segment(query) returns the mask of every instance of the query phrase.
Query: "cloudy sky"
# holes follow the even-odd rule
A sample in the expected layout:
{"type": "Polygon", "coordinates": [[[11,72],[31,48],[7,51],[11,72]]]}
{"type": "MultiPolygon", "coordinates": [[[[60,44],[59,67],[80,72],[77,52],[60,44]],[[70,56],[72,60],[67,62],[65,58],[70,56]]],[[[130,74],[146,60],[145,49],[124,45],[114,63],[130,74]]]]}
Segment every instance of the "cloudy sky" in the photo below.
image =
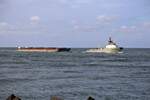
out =
{"type": "Polygon", "coordinates": [[[127,47],[150,47],[150,4],[150,0],[0,0],[0,47],[17,46],[42,46],[75,47],[101,47],[105,45],[109,36],[111,36],[120,46],[127,47]]]}

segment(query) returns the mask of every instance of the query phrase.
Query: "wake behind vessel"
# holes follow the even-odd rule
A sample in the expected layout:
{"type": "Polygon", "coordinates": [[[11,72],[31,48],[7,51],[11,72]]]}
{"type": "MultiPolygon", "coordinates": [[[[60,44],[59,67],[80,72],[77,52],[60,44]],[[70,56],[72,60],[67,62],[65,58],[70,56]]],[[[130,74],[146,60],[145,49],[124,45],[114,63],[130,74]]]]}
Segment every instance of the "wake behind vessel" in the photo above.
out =
{"type": "Polygon", "coordinates": [[[86,52],[94,52],[92,53],[96,52],[99,53],[97,52],[102,53],[117,53],[122,51],[123,49],[123,48],[118,46],[115,42],[113,42],[110,36],[108,43],[105,48],[95,48],[87,50],[86,52]]]}

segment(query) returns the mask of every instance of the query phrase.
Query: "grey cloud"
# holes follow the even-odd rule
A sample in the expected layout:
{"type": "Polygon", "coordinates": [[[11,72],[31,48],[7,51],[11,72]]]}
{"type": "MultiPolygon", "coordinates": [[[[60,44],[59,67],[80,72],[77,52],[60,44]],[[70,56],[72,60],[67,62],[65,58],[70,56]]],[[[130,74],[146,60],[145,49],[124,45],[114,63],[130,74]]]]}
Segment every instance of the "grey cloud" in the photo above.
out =
{"type": "Polygon", "coordinates": [[[112,16],[102,15],[98,15],[100,16],[96,16],[98,17],[96,18],[99,23],[106,24],[110,24],[118,19],[118,17],[116,16],[112,16]]]}
{"type": "Polygon", "coordinates": [[[150,32],[150,22],[142,22],[137,24],[131,25],[127,25],[129,26],[125,25],[121,26],[118,30],[117,28],[117,32],[121,33],[130,34],[141,34],[145,33],[145,34],[150,32]]]}

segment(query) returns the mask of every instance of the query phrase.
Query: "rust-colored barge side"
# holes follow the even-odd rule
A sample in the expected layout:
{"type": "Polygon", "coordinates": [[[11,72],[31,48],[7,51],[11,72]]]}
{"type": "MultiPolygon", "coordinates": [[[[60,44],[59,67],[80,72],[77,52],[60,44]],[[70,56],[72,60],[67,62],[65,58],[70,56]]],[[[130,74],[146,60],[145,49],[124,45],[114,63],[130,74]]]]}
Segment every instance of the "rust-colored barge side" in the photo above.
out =
{"type": "Polygon", "coordinates": [[[50,47],[44,48],[46,47],[18,47],[17,51],[28,52],[67,52],[71,50],[70,48],[60,48],[50,47]]]}

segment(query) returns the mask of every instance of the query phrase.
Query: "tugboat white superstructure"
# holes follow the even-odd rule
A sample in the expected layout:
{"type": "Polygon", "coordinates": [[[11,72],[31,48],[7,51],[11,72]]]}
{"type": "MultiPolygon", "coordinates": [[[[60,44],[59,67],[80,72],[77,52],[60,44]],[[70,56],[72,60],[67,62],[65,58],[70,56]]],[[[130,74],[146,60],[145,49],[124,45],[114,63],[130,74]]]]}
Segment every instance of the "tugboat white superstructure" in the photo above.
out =
{"type": "Polygon", "coordinates": [[[86,52],[94,52],[92,53],[96,52],[99,53],[97,52],[104,53],[117,53],[122,51],[124,49],[122,47],[118,47],[118,45],[114,42],[112,40],[110,36],[108,43],[105,48],[96,48],[87,50],[86,52]]]}

